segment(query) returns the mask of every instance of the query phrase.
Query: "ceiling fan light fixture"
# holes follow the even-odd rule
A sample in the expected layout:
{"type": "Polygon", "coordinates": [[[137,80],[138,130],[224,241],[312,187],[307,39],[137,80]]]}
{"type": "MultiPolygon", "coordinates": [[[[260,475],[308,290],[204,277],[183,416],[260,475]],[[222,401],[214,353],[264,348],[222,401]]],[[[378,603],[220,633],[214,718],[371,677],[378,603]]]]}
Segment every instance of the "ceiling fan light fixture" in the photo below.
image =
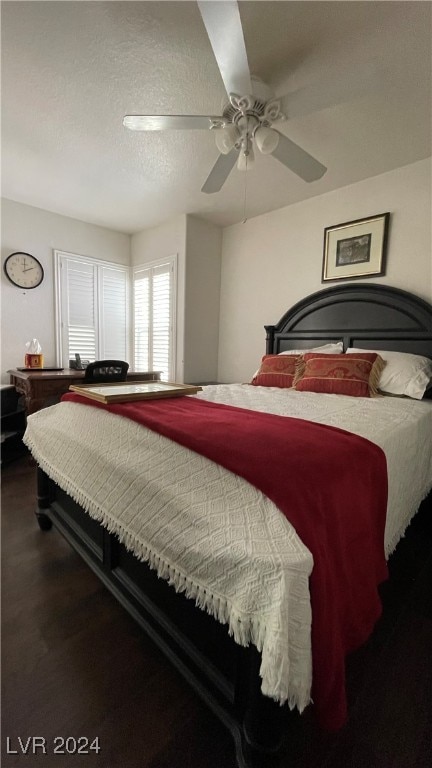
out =
{"type": "Polygon", "coordinates": [[[279,132],[269,127],[261,126],[255,131],[254,138],[258,148],[262,154],[270,154],[277,148],[279,141],[279,132]]]}
{"type": "Polygon", "coordinates": [[[255,160],[254,154],[252,146],[250,142],[248,142],[248,146],[246,150],[244,147],[241,148],[237,164],[237,169],[241,171],[246,171],[252,168],[254,164],[255,160]]]}
{"type": "Polygon", "coordinates": [[[216,131],[215,137],[216,145],[219,151],[223,154],[228,154],[232,150],[239,138],[239,133],[237,127],[233,124],[225,126],[221,129],[216,131]]]}

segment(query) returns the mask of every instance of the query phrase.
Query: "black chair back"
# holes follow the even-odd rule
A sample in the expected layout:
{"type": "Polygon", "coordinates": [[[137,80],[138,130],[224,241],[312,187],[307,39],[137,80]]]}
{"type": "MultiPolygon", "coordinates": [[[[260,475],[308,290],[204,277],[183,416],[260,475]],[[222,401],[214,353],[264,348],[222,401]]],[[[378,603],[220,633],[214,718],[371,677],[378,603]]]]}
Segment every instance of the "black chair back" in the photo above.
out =
{"type": "Polygon", "coordinates": [[[100,360],[89,364],[85,370],[84,383],[119,382],[126,381],[129,365],[127,362],[118,360],[100,360]]]}

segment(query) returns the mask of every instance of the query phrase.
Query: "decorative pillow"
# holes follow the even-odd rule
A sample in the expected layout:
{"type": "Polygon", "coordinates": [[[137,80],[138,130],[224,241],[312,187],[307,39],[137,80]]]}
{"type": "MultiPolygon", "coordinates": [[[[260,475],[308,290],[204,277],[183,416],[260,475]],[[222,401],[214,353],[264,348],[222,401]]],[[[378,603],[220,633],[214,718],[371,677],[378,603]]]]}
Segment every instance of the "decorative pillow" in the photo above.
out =
{"type": "Polygon", "coordinates": [[[363,353],[348,355],[328,355],[317,353],[308,353],[299,358],[297,365],[294,386],[296,390],[335,394],[341,394],[360,397],[372,397],[378,395],[377,386],[381,372],[385,364],[379,355],[375,353],[363,353]]]}
{"type": "MultiPolygon", "coordinates": [[[[343,354],[343,343],[341,340],[340,342],[330,343],[318,347],[312,348],[300,349],[292,350],[288,350],[277,354],[280,355],[290,355],[288,356],[297,355],[303,355],[306,353],[319,351],[320,353],[327,354],[343,354]]],[[[253,381],[260,371],[258,369],[254,374],[253,381]]]]}
{"type": "MultiPolygon", "coordinates": [[[[379,354],[387,364],[382,372],[378,384],[378,389],[385,394],[402,395],[415,399],[422,399],[423,395],[432,383],[432,360],[426,357],[409,353],[403,353],[395,351],[383,351],[379,350],[379,354]]],[[[348,348],[347,353],[351,355],[366,352],[373,352],[373,350],[363,350],[356,348],[348,348]]]]}
{"type": "Polygon", "coordinates": [[[317,347],[284,351],[278,354],[283,355],[303,355],[306,353],[314,352],[318,352],[326,354],[343,354],[343,343],[341,340],[340,342],[330,343],[322,345],[317,347]]]}
{"type": "Polygon", "coordinates": [[[296,371],[296,364],[300,357],[299,355],[289,355],[285,356],[277,355],[264,355],[262,359],[260,367],[252,379],[251,384],[257,386],[262,386],[286,388],[292,388],[293,382],[296,371]]]}

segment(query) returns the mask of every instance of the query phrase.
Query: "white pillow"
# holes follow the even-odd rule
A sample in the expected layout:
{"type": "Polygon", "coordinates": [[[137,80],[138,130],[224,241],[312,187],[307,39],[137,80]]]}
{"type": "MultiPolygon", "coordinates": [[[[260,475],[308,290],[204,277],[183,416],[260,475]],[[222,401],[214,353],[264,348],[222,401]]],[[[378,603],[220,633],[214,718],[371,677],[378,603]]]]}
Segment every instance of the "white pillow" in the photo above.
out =
{"type": "Polygon", "coordinates": [[[336,343],[330,343],[322,345],[317,347],[291,350],[288,350],[280,353],[278,353],[282,355],[303,354],[311,352],[319,352],[325,354],[343,354],[343,342],[341,341],[336,343]]]}
{"type": "Polygon", "coordinates": [[[381,392],[396,395],[404,395],[414,399],[422,399],[425,392],[432,382],[432,359],[418,355],[393,351],[374,350],[354,348],[348,348],[347,354],[359,352],[374,352],[379,354],[386,363],[379,380],[378,388],[381,392]]]}

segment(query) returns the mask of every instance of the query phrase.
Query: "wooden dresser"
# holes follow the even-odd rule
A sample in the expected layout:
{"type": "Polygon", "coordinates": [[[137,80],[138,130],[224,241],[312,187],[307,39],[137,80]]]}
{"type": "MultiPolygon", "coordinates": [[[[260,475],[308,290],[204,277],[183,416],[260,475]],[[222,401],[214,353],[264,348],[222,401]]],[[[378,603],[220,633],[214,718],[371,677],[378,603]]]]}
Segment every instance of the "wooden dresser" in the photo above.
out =
{"type": "MultiPolygon", "coordinates": [[[[82,382],[84,378],[85,370],[64,369],[60,371],[48,371],[33,369],[20,370],[11,368],[8,372],[10,378],[10,382],[18,393],[24,396],[26,413],[30,414],[56,401],[69,390],[70,384],[82,382]]],[[[161,372],[148,371],[146,372],[128,372],[127,381],[139,381],[160,380],[161,372]]]]}

